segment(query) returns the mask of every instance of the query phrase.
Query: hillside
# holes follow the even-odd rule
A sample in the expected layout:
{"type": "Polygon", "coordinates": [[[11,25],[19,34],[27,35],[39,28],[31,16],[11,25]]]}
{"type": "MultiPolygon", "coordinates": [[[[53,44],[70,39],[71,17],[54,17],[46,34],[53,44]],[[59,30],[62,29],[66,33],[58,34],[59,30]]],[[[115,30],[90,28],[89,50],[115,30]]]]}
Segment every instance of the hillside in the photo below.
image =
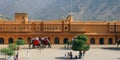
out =
{"type": "MultiPolygon", "coordinates": [[[[13,18],[14,13],[17,12],[27,12],[29,15],[29,19],[38,19],[43,20],[60,19],[65,19],[65,17],[71,13],[71,7],[70,0],[0,0],[0,14],[2,14],[4,16],[9,18],[10,20],[12,16],[13,18]]],[[[74,17],[75,20],[109,20],[107,21],[116,20],[120,20],[120,3],[119,5],[120,1],[120,0],[72,0],[72,13],[74,17]]]]}

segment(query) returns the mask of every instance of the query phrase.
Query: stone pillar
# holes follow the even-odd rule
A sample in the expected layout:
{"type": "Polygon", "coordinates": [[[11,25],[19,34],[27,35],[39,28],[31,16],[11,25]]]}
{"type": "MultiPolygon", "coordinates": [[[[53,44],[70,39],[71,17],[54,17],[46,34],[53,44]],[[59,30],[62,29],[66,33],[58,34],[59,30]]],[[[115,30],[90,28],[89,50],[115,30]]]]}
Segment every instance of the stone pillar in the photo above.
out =
{"type": "Polygon", "coordinates": [[[89,35],[87,42],[87,44],[90,44],[90,39],[91,37],[89,35]]]}
{"type": "Polygon", "coordinates": [[[8,44],[8,39],[6,35],[4,38],[3,36],[4,40],[4,44],[8,44]]]}
{"type": "Polygon", "coordinates": [[[116,44],[115,38],[116,37],[112,36],[113,40],[113,44],[116,44]]]}
{"type": "Polygon", "coordinates": [[[53,44],[54,44],[54,37],[52,35],[50,38],[50,43],[53,44]]]}
{"type": "Polygon", "coordinates": [[[97,45],[99,45],[99,38],[100,37],[96,36],[95,43],[97,45]]]}
{"type": "Polygon", "coordinates": [[[24,36],[23,40],[24,40],[27,45],[28,43],[27,35],[26,37],[24,36]]]}
{"type": "Polygon", "coordinates": [[[107,36],[104,36],[104,44],[107,45],[108,44],[108,40],[107,36]]]}
{"type": "Polygon", "coordinates": [[[13,41],[14,39],[13,43],[15,43],[17,39],[17,36],[14,36],[13,41]]]}
{"type": "Polygon", "coordinates": [[[63,44],[63,40],[64,38],[63,37],[59,37],[59,43],[62,44],[63,44]]]}

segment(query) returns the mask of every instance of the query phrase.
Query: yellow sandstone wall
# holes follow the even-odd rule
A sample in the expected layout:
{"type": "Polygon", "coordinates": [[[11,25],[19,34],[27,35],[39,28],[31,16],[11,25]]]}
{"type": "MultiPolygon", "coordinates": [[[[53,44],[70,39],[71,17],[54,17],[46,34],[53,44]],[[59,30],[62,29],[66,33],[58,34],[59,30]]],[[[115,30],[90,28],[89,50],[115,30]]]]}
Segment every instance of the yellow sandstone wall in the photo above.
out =
{"type": "Polygon", "coordinates": [[[15,42],[18,38],[22,38],[27,44],[29,39],[30,41],[33,37],[37,37],[41,38],[45,36],[49,37],[49,38],[51,42],[51,44],[64,44],[66,40],[67,41],[72,40],[76,35],[80,34],[84,34],[88,36],[88,40],[87,43],[90,44],[98,44],[96,45],[103,44],[115,44],[117,40],[120,40],[120,23],[119,21],[103,22],[87,21],[73,21],[72,15],[71,17],[70,15],[64,20],[52,20],[48,21],[40,20],[28,20],[28,16],[27,13],[15,13],[15,20],[0,20],[0,44],[6,44],[15,42]]]}

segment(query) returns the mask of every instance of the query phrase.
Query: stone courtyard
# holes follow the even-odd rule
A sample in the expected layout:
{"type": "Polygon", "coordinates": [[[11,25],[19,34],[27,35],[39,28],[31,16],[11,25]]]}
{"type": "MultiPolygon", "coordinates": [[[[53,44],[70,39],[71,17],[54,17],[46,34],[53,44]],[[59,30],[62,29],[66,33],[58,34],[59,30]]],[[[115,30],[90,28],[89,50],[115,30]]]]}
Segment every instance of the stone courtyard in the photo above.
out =
{"type": "MultiPolygon", "coordinates": [[[[23,49],[20,49],[19,56],[19,60],[65,60],[65,53],[72,51],[73,55],[73,57],[76,55],[78,55],[78,51],[73,51],[69,49],[64,49],[64,45],[52,45],[52,48],[45,48],[40,50],[38,49],[31,49],[25,48],[29,46],[26,45],[21,48],[23,49]],[[29,58],[25,57],[27,56],[27,52],[28,50],[30,54],[29,58]]],[[[78,60],[120,60],[120,49],[116,49],[116,45],[91,45],[91,47],[89,51],[87,51],[84,57],[85,58],[79,59],[75,59],[78,60]]],[[[2,58],[6,57],[4,55],[0,54],[0,60],[5,60],[2,58]]],[[[2,45],[1,44],[0,48],[5,47],[7,47],[2,45]]],[[[69,60],[71,59],[66,59],[69,60]]],[[[73,58],[72,60],[74,60],[73,58]]]]}

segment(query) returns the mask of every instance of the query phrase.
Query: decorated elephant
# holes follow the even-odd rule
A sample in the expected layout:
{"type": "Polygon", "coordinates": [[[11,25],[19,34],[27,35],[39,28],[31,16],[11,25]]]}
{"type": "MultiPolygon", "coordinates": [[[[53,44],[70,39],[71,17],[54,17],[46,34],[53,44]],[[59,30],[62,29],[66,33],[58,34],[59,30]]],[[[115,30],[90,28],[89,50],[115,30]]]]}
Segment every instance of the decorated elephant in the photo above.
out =
{"type": "Polygon", "coordinates": [[[49,39],[46,37],[42,37],[40,40],[38,37],[34,38],[33,38],[30,43],[29,46],[30,49],[32,44],[32,48],[36,48],[34,47],[40,48],[42,46],[46,47],[48,44],[48,48],[51,48],[51,45],[49,39]]]}
{"type": "Polygon", "coordinates": [[[47,46],[48,44],[48,48],[51,48],[50,39],[49,41],[48,37],[42,37],[40,41],[41,41],[41,45],[47,46]]]}
{"type": "Polygon", "coordinates": [[[40,38],[35,37],[37,38],[33,38],[31,41],[32,48],[35,48],[37,45],[38,49],[39,47],[41,43],[42,42],[38,39],[40,38]]]}

